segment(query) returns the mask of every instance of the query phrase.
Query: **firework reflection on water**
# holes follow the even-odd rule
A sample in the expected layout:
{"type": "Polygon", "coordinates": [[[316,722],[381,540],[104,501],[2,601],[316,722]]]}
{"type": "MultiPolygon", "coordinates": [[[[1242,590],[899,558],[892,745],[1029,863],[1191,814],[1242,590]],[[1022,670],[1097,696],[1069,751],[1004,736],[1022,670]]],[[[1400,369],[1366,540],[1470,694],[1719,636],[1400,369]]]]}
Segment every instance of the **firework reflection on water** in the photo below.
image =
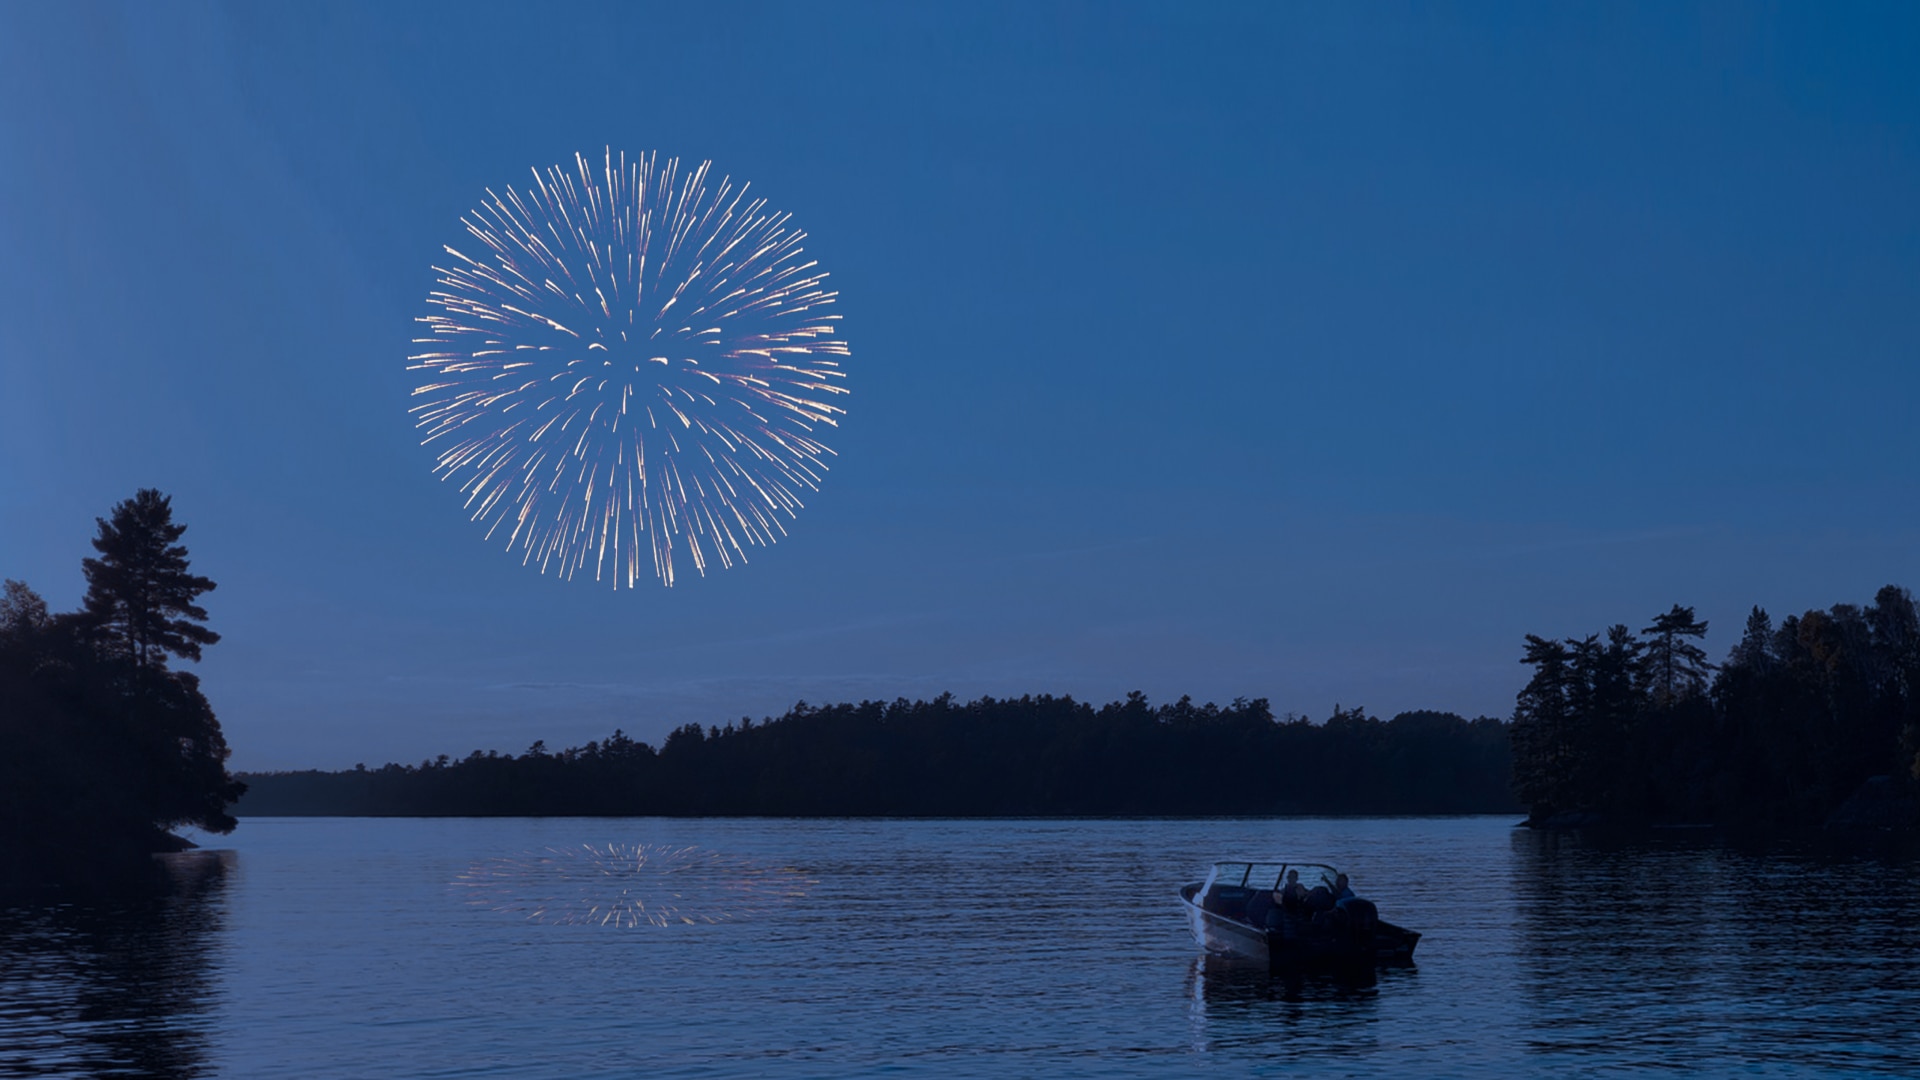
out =
{"type": "Polygon", "coordinates": [[[515,915],[529,922],[558,925],[651,926],[701,925],[752,919],[804,896],[815,881],[793,868],[771,866],[697,846],[610,843],[557,847],[482,860],[455,877],[452,884],[469,905],[515,915]]]}

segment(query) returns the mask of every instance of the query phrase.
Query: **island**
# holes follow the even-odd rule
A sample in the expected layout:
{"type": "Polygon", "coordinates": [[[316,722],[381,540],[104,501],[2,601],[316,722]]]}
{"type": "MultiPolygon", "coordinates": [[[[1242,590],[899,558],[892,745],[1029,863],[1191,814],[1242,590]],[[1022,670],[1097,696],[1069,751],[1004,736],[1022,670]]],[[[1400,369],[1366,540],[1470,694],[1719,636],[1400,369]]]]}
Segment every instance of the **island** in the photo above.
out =
{"type": "Polygon", "coordinates": [[[97,521],[96,555],[81,562],[88,588],[79,611],[53,614],[42,597],[24,582],[8,579],[0,596],[0,737],[8,751],[0,757],[0,880],[15,887],[83,882],[138,873],[150,864],[146,855],[187,846],[169,830],[185,825],[224,834],[237,824],[227,808],[245,789],[225,768],[230,750],[197,675],[171,667],[172,660],[199,661],[204,648],[219,641],[197,599],[216,583],[192,573],[168,495],[144,488],[97,521]]]}

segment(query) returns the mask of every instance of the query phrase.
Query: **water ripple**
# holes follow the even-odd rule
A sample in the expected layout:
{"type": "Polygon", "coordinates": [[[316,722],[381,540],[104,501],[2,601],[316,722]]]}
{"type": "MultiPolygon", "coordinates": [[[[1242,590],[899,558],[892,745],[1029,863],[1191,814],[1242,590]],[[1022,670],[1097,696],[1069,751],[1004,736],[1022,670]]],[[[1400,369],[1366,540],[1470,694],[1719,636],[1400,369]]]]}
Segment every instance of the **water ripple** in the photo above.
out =
{"type": "Polygon", "coordinates": [[[1920,861],[1907,849],[1747,848],[1698,833],[1629,844],[1513,831],[1505,819],[1132,821],[247,820],[230,854],[201,857],[164,893],[129,902],[0,912],[0,1075],[181,1077],[891,1075],[1185,1076],[1206,1068],[1238,1075],[1469,1076],[1610,1075],[1628,1071],[1723,1075],[1920,1075],[1920,861]],[[1213,859],[1241,855],[1318,859],[1340,865],[1388,919],[1424,932],[1416,967],[1360,980],[1278,980],[1197,954],[1172,898],[1213,859]],[[606,926],[654,927],[633,898],[685,933],[606,933],[606,926]]]}

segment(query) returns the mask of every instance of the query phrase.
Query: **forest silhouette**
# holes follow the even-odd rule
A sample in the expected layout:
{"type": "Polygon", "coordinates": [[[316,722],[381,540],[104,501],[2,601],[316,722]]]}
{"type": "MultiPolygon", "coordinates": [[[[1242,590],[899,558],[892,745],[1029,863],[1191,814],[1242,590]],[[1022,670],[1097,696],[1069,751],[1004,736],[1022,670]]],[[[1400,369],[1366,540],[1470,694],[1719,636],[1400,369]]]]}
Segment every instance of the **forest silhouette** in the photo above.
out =
{"type": "Polygon", "coordinates": [[[1603,633],[1558,641],[1527,635],[1524,661],[1534,673],[1518,697],[1512,728],[1515,790],[1536,824],[1635,826],[1696,823],[1775,830],[1824,824],[1912,826],[1920,816],[1911,782],[1920,772],[1920,615],[1908,590],[1889,584],[1865,608],[1848,603],[1785,618],[1776,626],[1766,611],[1755,606],[1724,664],[1711,664],[1698,644],[1708,625],[1679,604],[1636,633],[1619,624],[1603,633]]]}
{"type": "Polygon", "coordinates": [[[467,757],[369,769],[249,774],[240,814],[447,815],[1040,816],[1149,815],[1424,814],[1513,811],[1506,725],[1489,717],[1471,721],[1449,713],[1409,712],[1382,723],[1359,709],[1337,710],[1322,724],[1298,716],[1276,720],[1266,699],[1196,706],[1188,698],[1154,707],[1138,692],[1103,706],[1048,695],[956,702],[954,698],[814,706],[801,702],[777,719],[675,729],[658,749],[620,734],[554,753],[538,742],[521,755],[476,751],[467,757]]]}
{"type": "Polygon", "coordinates": [[[780,718],[675,729],[658,749],[622,734],[553,753],[539,742],[519,756],[492,751],[372,769],[251,774],[245,814],[945,816],[1412,814],[1527,812],[1531,825],[1640,827],[1685,823],[1779,831],[1836,822],[1894,826],[1920,825],[1912,778],[1920,773],[1920,619],[1907,590],[1889,585],[1866,607],[1842,604],[1774,622],[1757,607],[1725,663],[1715,665],[1698,644],[1708,625],[1679,604],[1637,632],[1618,624],[1604,633],[1560,641],[1527,634],[1522,662],[1534,669],[1509,722],[1430,711],[1402,713],[1388,722],[1338,707],[1325,722],[1274,716],[1266,699],[1196,706],[1187,698],[1153,707],[1139,692],[1101,707],[1054,695],[796,706],[780,718]]]}
{"type": "Polygon", "coordinates": [[[28,585],[8,579],[0,600],[0,824],[0,866],[14,878],[57,875],[181,845],[167,830],[185,825],[230,832],[235,815],[413,815],[1072,816],[1527,813],[1533,825],[1717,824],[1774,830],[1829,823],[1920,825],[1920,614],[1909,591],[1889,584],[1866,606],[1839,604],[1775,622],[1756,606],[1725,662],[1713,664],[1700,644],[1708,625],[1679,604],[1644,627],[1558,640],[1526,635],[1522,662],[1533,670],[1509,722],[1433,711],[1404,712],[1387,721],[1338,706],[1325,721],[1274,715],[1267,699],[1152,704],[1140,693],[1099,706],[1062,695],[796,705],[780,717],[674,729],[657,749],[622,733],[554,753],[538,741],[520,755],[485,750],[408,765],[229,775],[226,740],[196,675],[170,667],[218,642],[197,599],[216,585],[192,573],[168,496],[144,488],[99,521],[81,609],[55,615],[28,585]]]}

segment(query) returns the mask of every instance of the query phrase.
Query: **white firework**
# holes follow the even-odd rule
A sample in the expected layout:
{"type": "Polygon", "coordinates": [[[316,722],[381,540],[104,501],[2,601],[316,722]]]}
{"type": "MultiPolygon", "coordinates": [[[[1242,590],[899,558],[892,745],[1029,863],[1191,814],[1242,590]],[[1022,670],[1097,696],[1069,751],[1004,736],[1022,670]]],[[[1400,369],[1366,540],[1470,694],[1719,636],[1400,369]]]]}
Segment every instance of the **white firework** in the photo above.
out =
{"type": "Polygon", "coordinates": [[[677,159],[628,158],[608,150],[598,165],[577,154],[572,168],[534,169],[532,187],[493,192],[462,221],[472,242],[464,251],[448,244],[408,370],[425,372],[413,413],[426,445],[437,447],[436,475],[458,481],[471,515],[528,563],[570,579],[591,565],[595,579],[631,588],[648,569],[669,587],[682,557],[699,573],[745,560],[747,546],[774,544],[822,481],[832,452],[821,437],[844,417],[846,346],[825,272],[803,254],[804,231],[727,176],[714,181],[708,161],[683,171],[677,159]]]}

